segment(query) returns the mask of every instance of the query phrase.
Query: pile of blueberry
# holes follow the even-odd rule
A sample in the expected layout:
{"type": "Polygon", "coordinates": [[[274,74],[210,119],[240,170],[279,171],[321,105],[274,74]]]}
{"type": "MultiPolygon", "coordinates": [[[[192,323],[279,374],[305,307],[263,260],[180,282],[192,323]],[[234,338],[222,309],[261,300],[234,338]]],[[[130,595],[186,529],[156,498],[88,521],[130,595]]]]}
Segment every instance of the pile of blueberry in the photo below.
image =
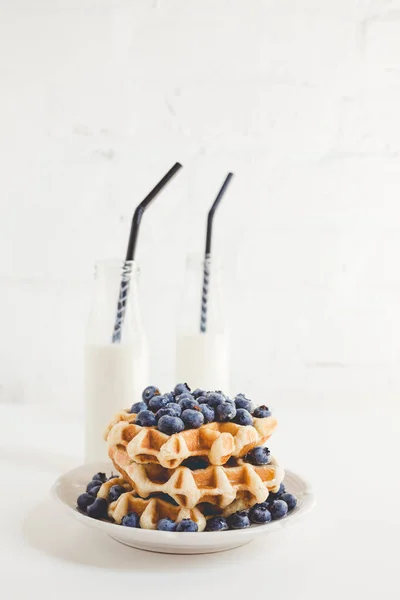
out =
{"type": "Polygon", "coordinates": [[[297,503],[297,499],[294,495],[287,493],[282,483],[277,493],[270,493],[266,501],[260,504],[256,504],[249,510],[240,511],[233,514],[226,518],[219,516],[214,516],[208,520],[206,530],[215,532],[231,529],[241,529],[249,527],[252,524],[265,524],[285,517],[290,511],[294,509],[297,503]]]}
{"type": "MultiPolygon", "coordinates": [[[[92,479],[88,484],[86,488],[86,492],[80,495],[77,500],[77,505],[81,512],[85,513],[89,516],[96,519],[107,519],[108,517],[107,511],[108,507],[108,500],[101,498],[97,498],[97,494],[103,484],[107,481],[118,478],[118,475],[112,475],[108,479],[105,473],[101,473],[99,472],[94,475],[92,479]]],[[[121,494],[127,491],[123,486],[115,485],[110,488],[109,497],[110,502],[117,500],[121,494]]]]}
{"type": "Polygon", "coordinates": [[[253,417],[260,418],[270,417],[271,412],[265,405],[255,408],[250,400],[246,398],[244,394],[238,394],[234,399],[230,399],[220,391],[212,392],[196,388],[193,392],[185,382],[176,386],[172,392],[162,394],[156,386],[148,386],[143,392],[141,401],[132,405],[130,412],[136,414],[135,424],[145,427],[156,427],[165,434],[170,435],[181,432],[185,429],[194,429],[213,421],[224,422],[231,421],[240,425],[253,425],[253,417]]]}

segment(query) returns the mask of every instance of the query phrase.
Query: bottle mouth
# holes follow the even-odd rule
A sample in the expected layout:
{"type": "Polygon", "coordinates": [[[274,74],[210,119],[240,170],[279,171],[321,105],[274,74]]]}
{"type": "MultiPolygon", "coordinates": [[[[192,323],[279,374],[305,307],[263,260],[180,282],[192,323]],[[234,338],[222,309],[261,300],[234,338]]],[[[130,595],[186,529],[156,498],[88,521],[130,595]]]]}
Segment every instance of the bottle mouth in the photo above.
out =
{"type": "Polygon", "coordinates": [[[127,276],[138,275],[140,271],[137,261],[127,261],[119,259],[108,259],[100,260],[96,261],[95,266],[95,270],[96,274],[104,274],[108,276],[127,276]]]}
{"type": "Polygon", "coordinates": [[[186,267],[204,267],[205,264],[212,264],[219,268],[220,262],[218,255],[206,256],[202,253],[198,252],[188,253],[186,257],[186,267]]]}

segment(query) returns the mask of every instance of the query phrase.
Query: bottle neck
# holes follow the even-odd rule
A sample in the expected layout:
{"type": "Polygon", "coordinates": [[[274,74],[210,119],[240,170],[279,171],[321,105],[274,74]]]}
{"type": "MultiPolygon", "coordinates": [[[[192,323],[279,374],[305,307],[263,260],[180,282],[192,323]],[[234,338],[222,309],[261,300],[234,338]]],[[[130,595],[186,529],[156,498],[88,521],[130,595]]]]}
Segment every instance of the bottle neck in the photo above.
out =
{"type": "Polygon", "coordinates": [[[139,338],[143,335],[138,293],[139,270],[135,262],[111,261],[103,261],[96,264],[95,273],[94,299],[89,324],[87,339],[96,343],[106,344],[111,343],[126,343],[139,338]]]}
{"type": "Polygon", "coordinates": [[[178,327],[180,335],[209,334],[221,334],[225,333],[220,264],[218,258],[213,256],[191,255],[187,257],[184,286],[182,292],[178,327]]]}
{"type": "Polygon", "coordinates": [[[132,261],[98,261],[95,266],[95,282],[100,288],[103,286],[105,290],[111,290],[120,283],[125,283],[127,282],[132,283],[137,283],[139,276],[139,269],[136,263],[132,261]]]}

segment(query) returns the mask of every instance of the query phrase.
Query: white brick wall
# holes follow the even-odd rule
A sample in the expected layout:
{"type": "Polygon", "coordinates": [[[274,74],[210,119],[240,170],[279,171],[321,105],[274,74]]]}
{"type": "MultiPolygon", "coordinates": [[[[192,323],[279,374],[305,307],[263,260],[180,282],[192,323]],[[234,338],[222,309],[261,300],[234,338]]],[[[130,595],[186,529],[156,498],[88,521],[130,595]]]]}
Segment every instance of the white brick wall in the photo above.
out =
{"type": "Polygon", "coordinates": [[[400,346],[400,2],[379,0],[200,0],[41,0],[37,2],[0,0],[0,152],[1,164],[0,285],[0,400],[60,404],[78,408],[81,403],[83,333],[90,301],[92,266],[97,257],[123,256],[133,207],[176,159],[186,167],[145,217],[139,249],[144,319],[152,347],[153,381],[170,386],[173,366],[174,325],[186,250],[202,250],[206,210],[228,169],[237,175],[218,215],[215,244],[225,263],[235,387],[262,399],[265,393],[278,402],[343,403],[356,407],[371,402],[396,401],[400,388],[398,370],[400,346]]]}

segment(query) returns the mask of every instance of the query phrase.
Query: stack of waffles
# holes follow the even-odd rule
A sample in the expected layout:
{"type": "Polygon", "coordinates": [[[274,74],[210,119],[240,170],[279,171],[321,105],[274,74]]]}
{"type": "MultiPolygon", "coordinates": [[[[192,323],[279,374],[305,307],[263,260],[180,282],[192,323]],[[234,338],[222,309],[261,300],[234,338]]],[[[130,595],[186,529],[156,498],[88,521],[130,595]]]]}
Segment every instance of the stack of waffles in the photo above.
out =
{"type": "Polygon", "coordinates": [[[108,499],[111,487],[121,485],[126,491],[108,505],[108,516],[120,524],[124,517],[133,512],[139,515],[141,528],[156,529],[159,521],[165,517],[177,522],[188,518],[196,523],[200,532],[206,528],[207,518],[216,515],[227,517],[235,512],[247,509],[266,500],[269,494],[277,492],[284,477],[284,472],[275,459],[270,457],[268,464],[252,464],[246,460],[251,449],[264,445],[276,428],[277,422],[271,415],[261,418],[254,417],[252,425],[242,425],[232,422],[211,422],[194,429],[187,429],[172,435],[165,434],[156,427],[145,427],[135,423],[137,415],[123,409],[111,422],[106,433],[109,457],[120,476],[103,483],[97,497],[108,499]]]}

